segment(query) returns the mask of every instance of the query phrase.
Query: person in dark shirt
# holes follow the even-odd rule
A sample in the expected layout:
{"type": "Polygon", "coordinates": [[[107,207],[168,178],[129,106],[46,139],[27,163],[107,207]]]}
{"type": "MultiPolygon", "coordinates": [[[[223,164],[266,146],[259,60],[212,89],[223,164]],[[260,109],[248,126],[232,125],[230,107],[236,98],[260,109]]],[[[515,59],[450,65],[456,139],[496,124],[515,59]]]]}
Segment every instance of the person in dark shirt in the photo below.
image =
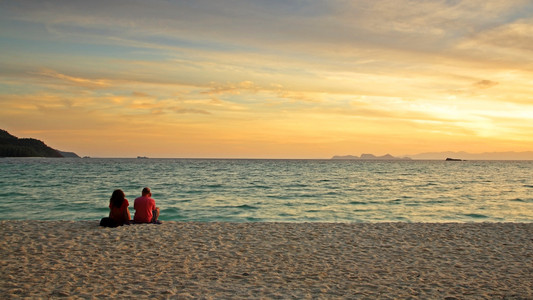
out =
{"type": "Polygon", "coordinates": [[[124,191],[117,189],[113,193],[110,199],[109,207],[110,209],[109,218],[116,222],[117,226],[121,226],[129,222],[131,218],[128,206],[129,206],[129,202],[125,197],[124,191]]]}

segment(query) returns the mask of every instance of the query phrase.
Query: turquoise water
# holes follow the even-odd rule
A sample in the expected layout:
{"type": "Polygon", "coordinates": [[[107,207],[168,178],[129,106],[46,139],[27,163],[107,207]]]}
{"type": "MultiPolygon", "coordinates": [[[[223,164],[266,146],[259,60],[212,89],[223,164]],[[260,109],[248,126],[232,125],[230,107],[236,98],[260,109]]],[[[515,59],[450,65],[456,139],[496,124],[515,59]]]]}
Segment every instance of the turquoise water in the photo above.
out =
{"type": "Polygon", "coordinates": [[[123,189],[131,205],[144,186],[151,187],[154,199],[161,210],[161,220],[190,221],[275,222],[484,222],[533,222],[533,162],[485,161],[446,162],[442,161],[347,161],[325,160],[244,160],[174,159],[58,159],[36,158],[0,158],[0,219],[35,220],[97,220],[107,215],[109,198],[114,189],[123,189]]]}

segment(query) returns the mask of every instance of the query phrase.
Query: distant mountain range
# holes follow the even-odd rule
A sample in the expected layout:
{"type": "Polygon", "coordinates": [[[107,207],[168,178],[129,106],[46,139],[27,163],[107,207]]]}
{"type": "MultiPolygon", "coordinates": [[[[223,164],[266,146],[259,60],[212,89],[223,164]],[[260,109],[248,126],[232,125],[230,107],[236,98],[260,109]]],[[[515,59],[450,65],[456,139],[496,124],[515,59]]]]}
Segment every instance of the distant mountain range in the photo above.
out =
{"type": "Polygon", "coordinates": [[[381,156],[376,156],[372,154],[362,154],[360,157],[351,155],[339,156],[333,156],[332,159],[337,160],[411,160],[411,158],[407,157],[402,157],[402,158],[391,156],[393,155],[388,154],[381,156]]]}
{"type": "Polygon", "coordinates": [[[515,152],[491,152],[479,153],[457,152],[447,151],[449,152],[431,152],[412,155],[406,155],[413,159],[422,160],[443,160],[447,158],[453,158],[465,160],[533,160],[533,151],[515,152]]]}
{"type": "Polygon", "coordinates": [[[0,129],[0,157],[74,157],[79,157],[78,155],[72,152],[65,152],[54,149],[48,146],[43,142],[39,140],[31,138],[19,138],[10,134],[6,131],[0,129]]]}
{"type": "Polygon", "coordinates": [[[447,152],[433,152],[411,155],[407,155],[403,157],[395,157],[389,154],[382,156],[377,156],[370,154],[362,154],[361,157],[351,155],[339,156],[333,156],[332,159],[341,160],[412,160],[444,160],[448,158],[452,158],[458,160],[533,160],[533,151],[517,152],[494,152],[478,153],[456,152],[449,151],[447,152]]]}

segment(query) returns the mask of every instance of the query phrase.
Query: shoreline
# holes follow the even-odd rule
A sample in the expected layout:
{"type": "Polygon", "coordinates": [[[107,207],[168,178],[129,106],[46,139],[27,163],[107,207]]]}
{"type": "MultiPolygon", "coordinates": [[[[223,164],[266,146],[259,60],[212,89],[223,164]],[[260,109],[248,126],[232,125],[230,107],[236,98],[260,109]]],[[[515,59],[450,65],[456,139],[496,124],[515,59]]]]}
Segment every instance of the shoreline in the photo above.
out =
{"type": "Polygon", "coordinates": [[[0,221],[0,293],[9,298],[89,297],[209,299],[306,298],[445,298],[468,299],[488,298],[533,299],[533,223],[219,223],[181,222],[167,221],[160,225],[132,225],[115,228],[98,227],[98,221],[0,221]]]}

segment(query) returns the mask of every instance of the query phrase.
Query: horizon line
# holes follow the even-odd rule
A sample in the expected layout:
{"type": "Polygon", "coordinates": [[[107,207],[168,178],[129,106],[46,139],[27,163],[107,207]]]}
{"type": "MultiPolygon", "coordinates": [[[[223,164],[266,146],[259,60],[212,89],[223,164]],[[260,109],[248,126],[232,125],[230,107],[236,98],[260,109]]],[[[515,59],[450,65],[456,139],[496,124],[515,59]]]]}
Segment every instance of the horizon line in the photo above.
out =
{"type": "MultiPolygon", "coordinates": [[[[124,159],[147,160],[152,159],[165,159],[188,160],[317,160],[350,161],[389,161],[393,162],[400,161],[406,162],[413,161],[445,161],[447,158],[418,158],[402,157],[394,159],[382,159],[378,158],[374,159],[350,158],[320,158],[268,158],[248,157],[250,158],[242,157],[170,157],[120,157],[90,156],[79,157],[0,157],[0,159],[12,158],[21,159],[34,159],[38,158],[53,159],[124,159]],[[402,159],[407,158],[409,159],[402,159]]],[[[461,161],[533,161],[533,157],[532,159],[461,159],[461,161]]]]}

